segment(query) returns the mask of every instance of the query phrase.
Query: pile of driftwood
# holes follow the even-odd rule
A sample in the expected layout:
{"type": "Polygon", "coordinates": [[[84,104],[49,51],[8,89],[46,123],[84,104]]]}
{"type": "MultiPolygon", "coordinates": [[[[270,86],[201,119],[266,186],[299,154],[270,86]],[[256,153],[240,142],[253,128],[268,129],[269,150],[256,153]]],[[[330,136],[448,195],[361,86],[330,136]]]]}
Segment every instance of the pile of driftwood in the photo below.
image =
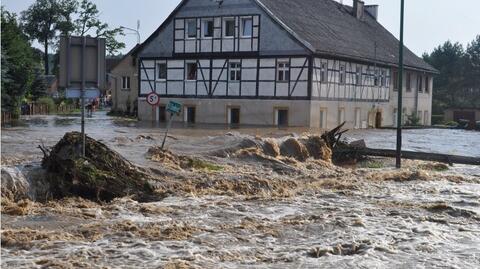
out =
{"type": "MultiPolygon", "coordinates": [[[[368,148],[364,140],[360,140],[349,143],[341,140],[342,135],[348,131],[342,129],[345,124],[345,122],[330,131],[323,134],[322,137],[327,143],[329,145],[333,152],[332,160],[336,163],[353,162],[364,159],[368,156],[387,157],[396,157],[396,150],[386,149],[378,149],[368,148]]],[[[457,164],[480,165],[480,158],[445,154],[408,151],[401,151],[401,157],[405,159],[409,159],[431,161],[441,162],[451,164],[457,163],[457,164]]]]}

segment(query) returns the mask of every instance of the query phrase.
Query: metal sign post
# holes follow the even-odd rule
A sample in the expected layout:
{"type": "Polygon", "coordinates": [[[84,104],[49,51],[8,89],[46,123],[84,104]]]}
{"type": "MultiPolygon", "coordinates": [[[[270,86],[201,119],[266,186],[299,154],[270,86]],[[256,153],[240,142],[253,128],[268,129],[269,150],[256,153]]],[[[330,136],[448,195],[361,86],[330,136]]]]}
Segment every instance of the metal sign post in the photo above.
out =
{"type": "Polygon", "coordinates": [[[60,40],[60,59],[59,82],[59,86],[66,88],[66,97],[74,99],[80,98],[81,106],[81,124],[82,146],[81,154],[85,158],[85,98],[96,98],[100,96],[100,89],[105,89],[105,82],[106,78],[105,71],[105,39],[101,38],[66,36],[62,36],[60,40]]]}
{"type": "Polygon", "coordinates": [[[163,151],[164,147],[168,133],[168,132],[171,127],[172,122],[175,115],[180,113],[181,111],[182,105],[179,103],[172,101],[170,101],[166,109],[169,113],[170,111],[170,118],[168,123],[166,129],[162,144],[161,148],[163,151]]]}
{"type": "Polygon", "coordinates": [[[86,54],[85,56],[86,40],[84,36],[82,39],[81,66],[81,94],[80,94],[82,110],[81,108],[81,125],[82,145],[82,157],[85,157],[85,62],[86,54]]]}
{"type": "Polygon", "coordinates": [[[399,75],[398,98],[397,121],[397,133],[396,156],[396,168],[401,168],[401,159],[402,137],[402,120],[403,110],[402,106],[403,90],[403,81],[404,61],[403,57],[404,37],[404,0],[401,0],[401,5],[400,28],[400,34],[399,57],[399,75]]]}

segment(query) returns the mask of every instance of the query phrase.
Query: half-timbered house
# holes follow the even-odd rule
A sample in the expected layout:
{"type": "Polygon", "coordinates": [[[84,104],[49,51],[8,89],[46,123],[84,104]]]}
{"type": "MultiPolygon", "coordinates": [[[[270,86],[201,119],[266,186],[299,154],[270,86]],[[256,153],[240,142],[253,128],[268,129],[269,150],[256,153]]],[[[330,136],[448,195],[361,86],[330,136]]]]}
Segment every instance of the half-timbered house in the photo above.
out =
{"type": "Polygon", "coordinates": [[[165,21],[135,52],[138,59],[139,89],[139,118],[147,120],[156,119],[161,122],[167,119],[165,104],[172,99],[185,105],[180,120],[192,123],[209,123],[259,125],[280,125],[330,128],[346,120],[348,126],[358,128],[391,126],[395,124],[396,113],[421,115],[423,124],[430,125],[432,86],[432,74],[437,71],[409,50],[405,49],[405,108],[400,112],[396,109],[398,74],[396,70],[398,59],[398,40],[377,21],[378,6],[365,6],[362,1],[354,0],[353,8],[330,0],[183,0],[165,21]],[[144,99],[151,91],[161,95],[161,105],[153,111],[144,99]]]}

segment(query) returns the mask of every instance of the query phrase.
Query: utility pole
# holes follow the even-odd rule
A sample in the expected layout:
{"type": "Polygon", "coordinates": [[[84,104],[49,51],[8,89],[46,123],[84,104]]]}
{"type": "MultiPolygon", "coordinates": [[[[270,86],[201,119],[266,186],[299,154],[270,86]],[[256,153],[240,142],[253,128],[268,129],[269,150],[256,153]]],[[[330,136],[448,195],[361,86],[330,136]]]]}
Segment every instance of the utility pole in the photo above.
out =
{"type": "Polygon", "coordinates": [[[399,75],[398,98],[397,121],[397,133],[396,156],[396,168],[401,168],[401,160],[402,138],[402,120],[403,110],[402,106],[403,92],[403,83],[404,61],[403,57],[404,45],[404,0],[401,0],[400,29],[400,34],[399,57],[399,75]]]}

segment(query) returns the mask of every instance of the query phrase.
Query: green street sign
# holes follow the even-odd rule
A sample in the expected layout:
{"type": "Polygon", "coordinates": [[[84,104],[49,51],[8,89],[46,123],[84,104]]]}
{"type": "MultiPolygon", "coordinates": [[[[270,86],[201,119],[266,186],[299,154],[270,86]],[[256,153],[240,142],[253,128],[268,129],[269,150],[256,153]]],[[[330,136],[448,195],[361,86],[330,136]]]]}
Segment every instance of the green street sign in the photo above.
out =
{"type": "Polygon", "coordinates": [[[181,112],[182,106],[183,105],[177,102],[171,101],[168,104],[166,109],[168,112],[177,114],[181,112]]]}

